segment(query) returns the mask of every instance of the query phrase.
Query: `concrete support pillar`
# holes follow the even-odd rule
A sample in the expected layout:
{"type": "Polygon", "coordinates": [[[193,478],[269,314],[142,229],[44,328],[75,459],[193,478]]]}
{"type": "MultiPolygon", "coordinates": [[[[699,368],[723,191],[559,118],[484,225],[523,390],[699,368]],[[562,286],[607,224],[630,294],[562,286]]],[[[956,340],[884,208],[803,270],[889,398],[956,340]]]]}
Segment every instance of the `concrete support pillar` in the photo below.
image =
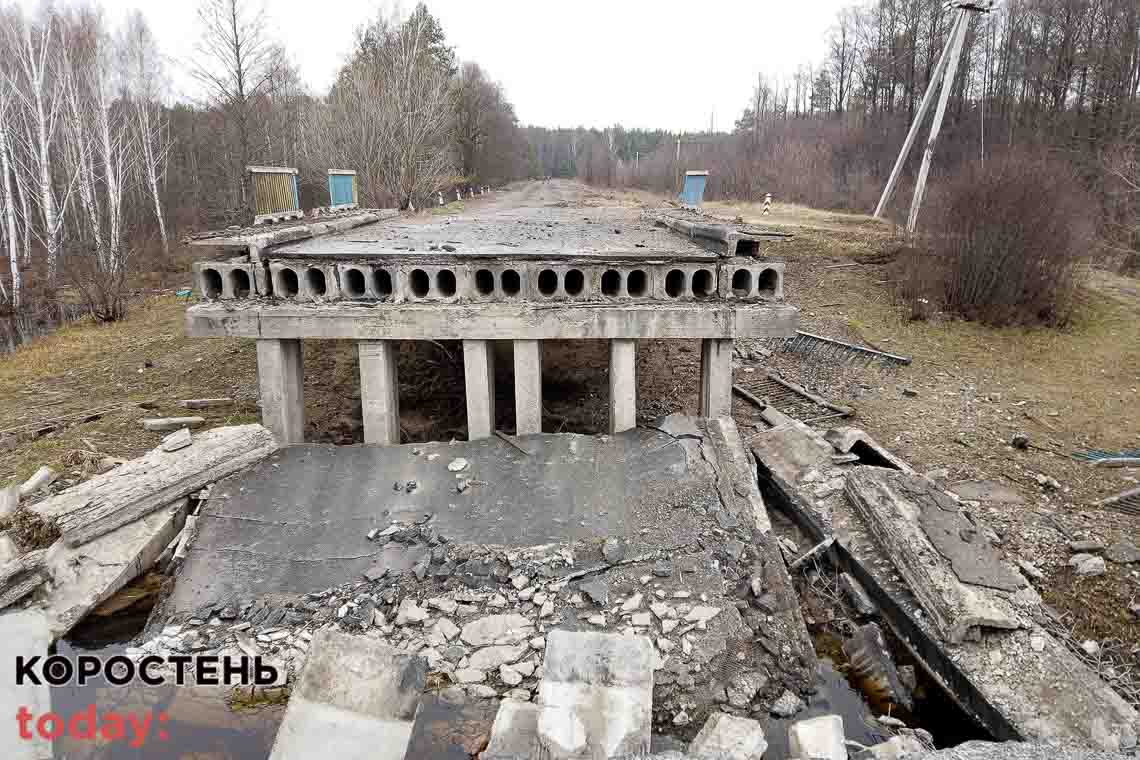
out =
{"type": "Polygon", "coordinates": [[[400,441],[399,408],[396,342],[387,340],[357,341],[361,381],[361,397],[365,444],[398,445],[400,441]]]}
{"type": "Polygon", "coordinates": [[[257,344],[258,370],[263,424],[272,431],[281,445],[304,443],[303,365],[301,341],[297,339],[258,339],[257,344]]]}
{"type": "Polygon", "coordinates": [[[516,419],[516,435],[524,435],[542,432],[542,344],[539,340],[514,340],[513,349],[516,419]]]}
{"type": "Polygon", "coordinates": [[[609,381],[609,410],[610,432],[615,433],[634,428],[636,424],[637,404],[636,339],[610,339],[609,381]]]}
{"type": "Polygon", "coordinates": [[[468,430],[468,440],[475,440],[489,437],[494,434],[495,418],[494,375],[494,361],[491,341],[483,340],[463,340],[468,430]]]}
{"type": "Polygon", "coordinates": [[[701,379],[699,416],[708,418],[723,417],[731,417],[733,339],[703,339],[702,343],[701,358],[701,379]]]}

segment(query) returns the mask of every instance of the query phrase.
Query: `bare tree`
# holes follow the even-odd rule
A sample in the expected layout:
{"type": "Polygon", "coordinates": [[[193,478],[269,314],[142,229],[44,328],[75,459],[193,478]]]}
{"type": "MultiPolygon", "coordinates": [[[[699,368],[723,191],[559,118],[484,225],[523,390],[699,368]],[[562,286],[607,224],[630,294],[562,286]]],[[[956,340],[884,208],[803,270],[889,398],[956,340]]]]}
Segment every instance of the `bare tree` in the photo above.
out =
{"type": "Polygon", "coordinates": [[[134,140],[139,150],[137,166],[152,202],[164,253],[169,255],[169,241],[164,215],[160,184],[164,183],[169,153],[172,143],[168,121],[161,106],[162,74],[161,58],[152,34],[142,14],[136,10],[128,18],[120,46],[125,65],[124,79],[131,106],[134,140]]]}
{"type": "Polygon", "coordinates": [[[50,72],[53,51],[59,44],[54,14],[49,8],[37,28],[33,29],[34,24],[24,21],[7,30],[7,48],[14,53],[15,69],[13,89],[23,108],[23,132],[16,137],[28,160],[24,172],[17,172],[17,180],[35,186],[36,190],[32,197],[38,207],[42,221],[42,228],[38,236],[46,249],[48,280],[54,283],[63,221],[62,207],[53,184],[52,147],[63,97],[62,82],[50,72]]]}
{"type": "Polygon", "coordinates": [[[236,166],[230,167],[236,175],[236,189],[242,206],[246,205],[246,182],[244,169],[251,157],[251,110],[256,99],[265,92],[271,82],[275,66],[277,49],[265,35],[266,21],[264,10],[251,10],[246,0],[205,0],[198,10],[202,31],[195,60],[191,64],[191,73],[208,91],[211,99],[226,115],[232,126],[237,129],[238,147],[236,166]]]}
{"type": "Polygon", "coordinates": [[[381,18],[362,33],[356,53],[341,72],[326,101],[316,104],[305,117],[305,152],[312,166],[356,166],[362,175],[364,196],[374,203],[389,199],[404,209],[455,180],[456,160],[451,140],[454,125],[451,92],[454,55],[443,42],[442,29],[421,3],[405,20],[381,18]]]}
{"type": "Polygon", "coordinates": [[[13,191],[11,179],[12,166],[10,159],[10,117],[15,110],[11,107],[14,95],[6,78],[0,77],[0,220],[7,245],[11,285],[11,295],[3,290],[3,284],[0,280],[0,295],[5,300],[10,300],[14,309],[19,309],[21,297],[21,279],[19,249],[19,232],[16,216],[16,197],[13,191]]]}

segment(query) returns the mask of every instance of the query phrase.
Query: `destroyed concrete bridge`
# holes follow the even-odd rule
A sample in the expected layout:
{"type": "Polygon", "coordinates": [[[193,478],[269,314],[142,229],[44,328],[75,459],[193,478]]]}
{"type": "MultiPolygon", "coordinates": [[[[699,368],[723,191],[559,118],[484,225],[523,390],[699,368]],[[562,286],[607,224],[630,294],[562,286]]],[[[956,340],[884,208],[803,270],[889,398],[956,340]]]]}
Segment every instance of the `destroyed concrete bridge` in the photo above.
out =
{"type": "MultiPolygon", "coordinates": [[[[256,339],[263,423],[176,435],[148,455],[59,493],[27,493],[25,509],[55,521],[61,537],[48,551],[2,566],[23,591],[0,620],[1,634],[30,656],[38,653],[145,568],[155,564],[171,573],[168,591],[126,657],[262,657],[280,680],[233,690],[201,683],[165,691],[131,688],[100,692],[107,705],[129,713],[167,704],[174,735],[188,736],[222,718],[244,725],[226,703],[281,704],[260,756],[430,757],[442,754],[427,716],[439,704],[456,711],[487,704],[493,722],[475,739],[446,746],[482,758],[712,757],[747,758],[933,757],[939,719],[920,723],[915,691],[937,689],[977,737],[1038,742],[1051,758],[1128,751],[1135,746],[1136,711],[1080,660],[1047,621],[1034,588],[987,543],[961,503],[857,428],[809,425],[761,397],[758,428],[741,431],[732,419],[733,343],[740,338],[787,339],[796,335],[797,310],[784,301],[784,265],[768,253],[770,234],[675,208],[647,210],[569,203],[561,183],[534,183],[475,202],[466,213],[423,221],[372,211],[216,235],[199,241],[223,253],[194,266],[203,300],[186,310],[190,334],[256,339]],[[468,440],[400,444],[396,349],[400,340],[462,340],[468,440]],[[602,338],[609,342],[609,427],[594,436],[543,431],[542,342],[602,338]],[[358,348],[365,445],[335,446],[304,441],[302,343],[322,339],[352,340],[358,348]],[[842,717],[821,691],[821,669],[796,589],[807,577],[835,579],[837,612],[849,621],[851,661],[868,670],[884,709],[842,717]],[[637,341],[700,339],[699,407],[638,425],[637,341]],[[517,414],[513,436],[496,428],[493,366],[496,341],[510,342],[517,414]]],[[[52,704],[47,687],[19,686],[3,672],[2,707],[52,704]]],[[[63,739],[3,745],[15,757],[60,757],[76,748],[63,739]]],[[[986,745],[986,758],[1017,757],[1017,745],[986,745]]]]}

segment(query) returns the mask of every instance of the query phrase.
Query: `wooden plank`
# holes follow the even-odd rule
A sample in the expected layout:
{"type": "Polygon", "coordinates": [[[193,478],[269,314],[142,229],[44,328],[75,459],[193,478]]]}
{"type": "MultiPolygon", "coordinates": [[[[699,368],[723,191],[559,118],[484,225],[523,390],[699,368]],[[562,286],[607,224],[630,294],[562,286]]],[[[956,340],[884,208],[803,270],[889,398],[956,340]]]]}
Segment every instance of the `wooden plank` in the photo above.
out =
{"type": "Polygon", "coordinates": [[[271,305],[199,304],[187,310],[186,329],[191,337],[318,338],[367,340],[457,340],[694,338],[791,337],[795,332],[799,309],[785,304],[690,304],[650,305],[485,303],[481,304],[384,304],[357,305],[343,303],[271,305]]]}
{"type": "Polygon", "coordinates": [[[74,547],[92,540],[194,492],[208,484],[249,467],[276,450],[277,444],[271,432],[260,425],[245,425],[212,429],[196,435],[190,446],[174,452],[165,452],[158,448],[111,471],[65,491],[32,507],[38,515],[56,519],[66,545],[74,547]]]}
{"type": "Polygon", "coordinates": [[[0,589],[5,586],[18,576],[43,567],[47,549],[41,549],[28,552],[0,566],[0,589]]]}
{"type": "Polygon", "coordinates": [[[845,493],[871,534],[881,546],[927,614],[934,627],[947,642],[956,644],[976,636],[982,628],[1017,629],[1022,624],[1009,603],[997,592],[986,588],[964,584],[955,576],[949,564],[933,545],[919,523],[922,506],[914,500],[913,484],[924,479],[894,470],[874,467],[857,467],[848,474],[845,493]]]}
{"type": "Polygon", "coordinates": [[[46,582],[47,578],[43,573],[33,572],[12,583],[6,588],[0,591],[0,610],[12,605],[32,593],[46,582]]]}

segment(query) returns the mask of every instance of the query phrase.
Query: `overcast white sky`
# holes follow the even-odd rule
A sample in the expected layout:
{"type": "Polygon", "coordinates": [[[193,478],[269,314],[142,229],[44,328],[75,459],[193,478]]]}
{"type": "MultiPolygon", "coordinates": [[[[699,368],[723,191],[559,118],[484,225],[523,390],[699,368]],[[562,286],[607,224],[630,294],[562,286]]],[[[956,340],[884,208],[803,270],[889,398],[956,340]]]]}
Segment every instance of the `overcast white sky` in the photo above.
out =
{"type": "MultiPolygon", "coordinates": [[[[758,72],[789,75],[800,62],[819,62],[825,51],[825,39],[839,8],[851,0],[693,0],[689,2],[632,0],[426,0],[461,59],[477,61],[492,77],[502,83],[522,123],[549,126],[633,126],[691,130],[707,128],[714,110],[717,129],[729,128],[749,99],[758,72]]],[[[351,46],[355,29],[392,4],[387,0],[264,0],[273,33],[286,46],[314,93],[327,88],[351,46]]],[[[110,20],[118,23],[127,9],[138,7],[145,13],[164,53],[171,58],[170,73],[175,97],[193,97],[193,83],[176,70],[192,55],[198,31],[195,0],[101,0],[110,20]]],[[[414,0],[403,0],[405,11],[414,6],[414,0]]]]}

